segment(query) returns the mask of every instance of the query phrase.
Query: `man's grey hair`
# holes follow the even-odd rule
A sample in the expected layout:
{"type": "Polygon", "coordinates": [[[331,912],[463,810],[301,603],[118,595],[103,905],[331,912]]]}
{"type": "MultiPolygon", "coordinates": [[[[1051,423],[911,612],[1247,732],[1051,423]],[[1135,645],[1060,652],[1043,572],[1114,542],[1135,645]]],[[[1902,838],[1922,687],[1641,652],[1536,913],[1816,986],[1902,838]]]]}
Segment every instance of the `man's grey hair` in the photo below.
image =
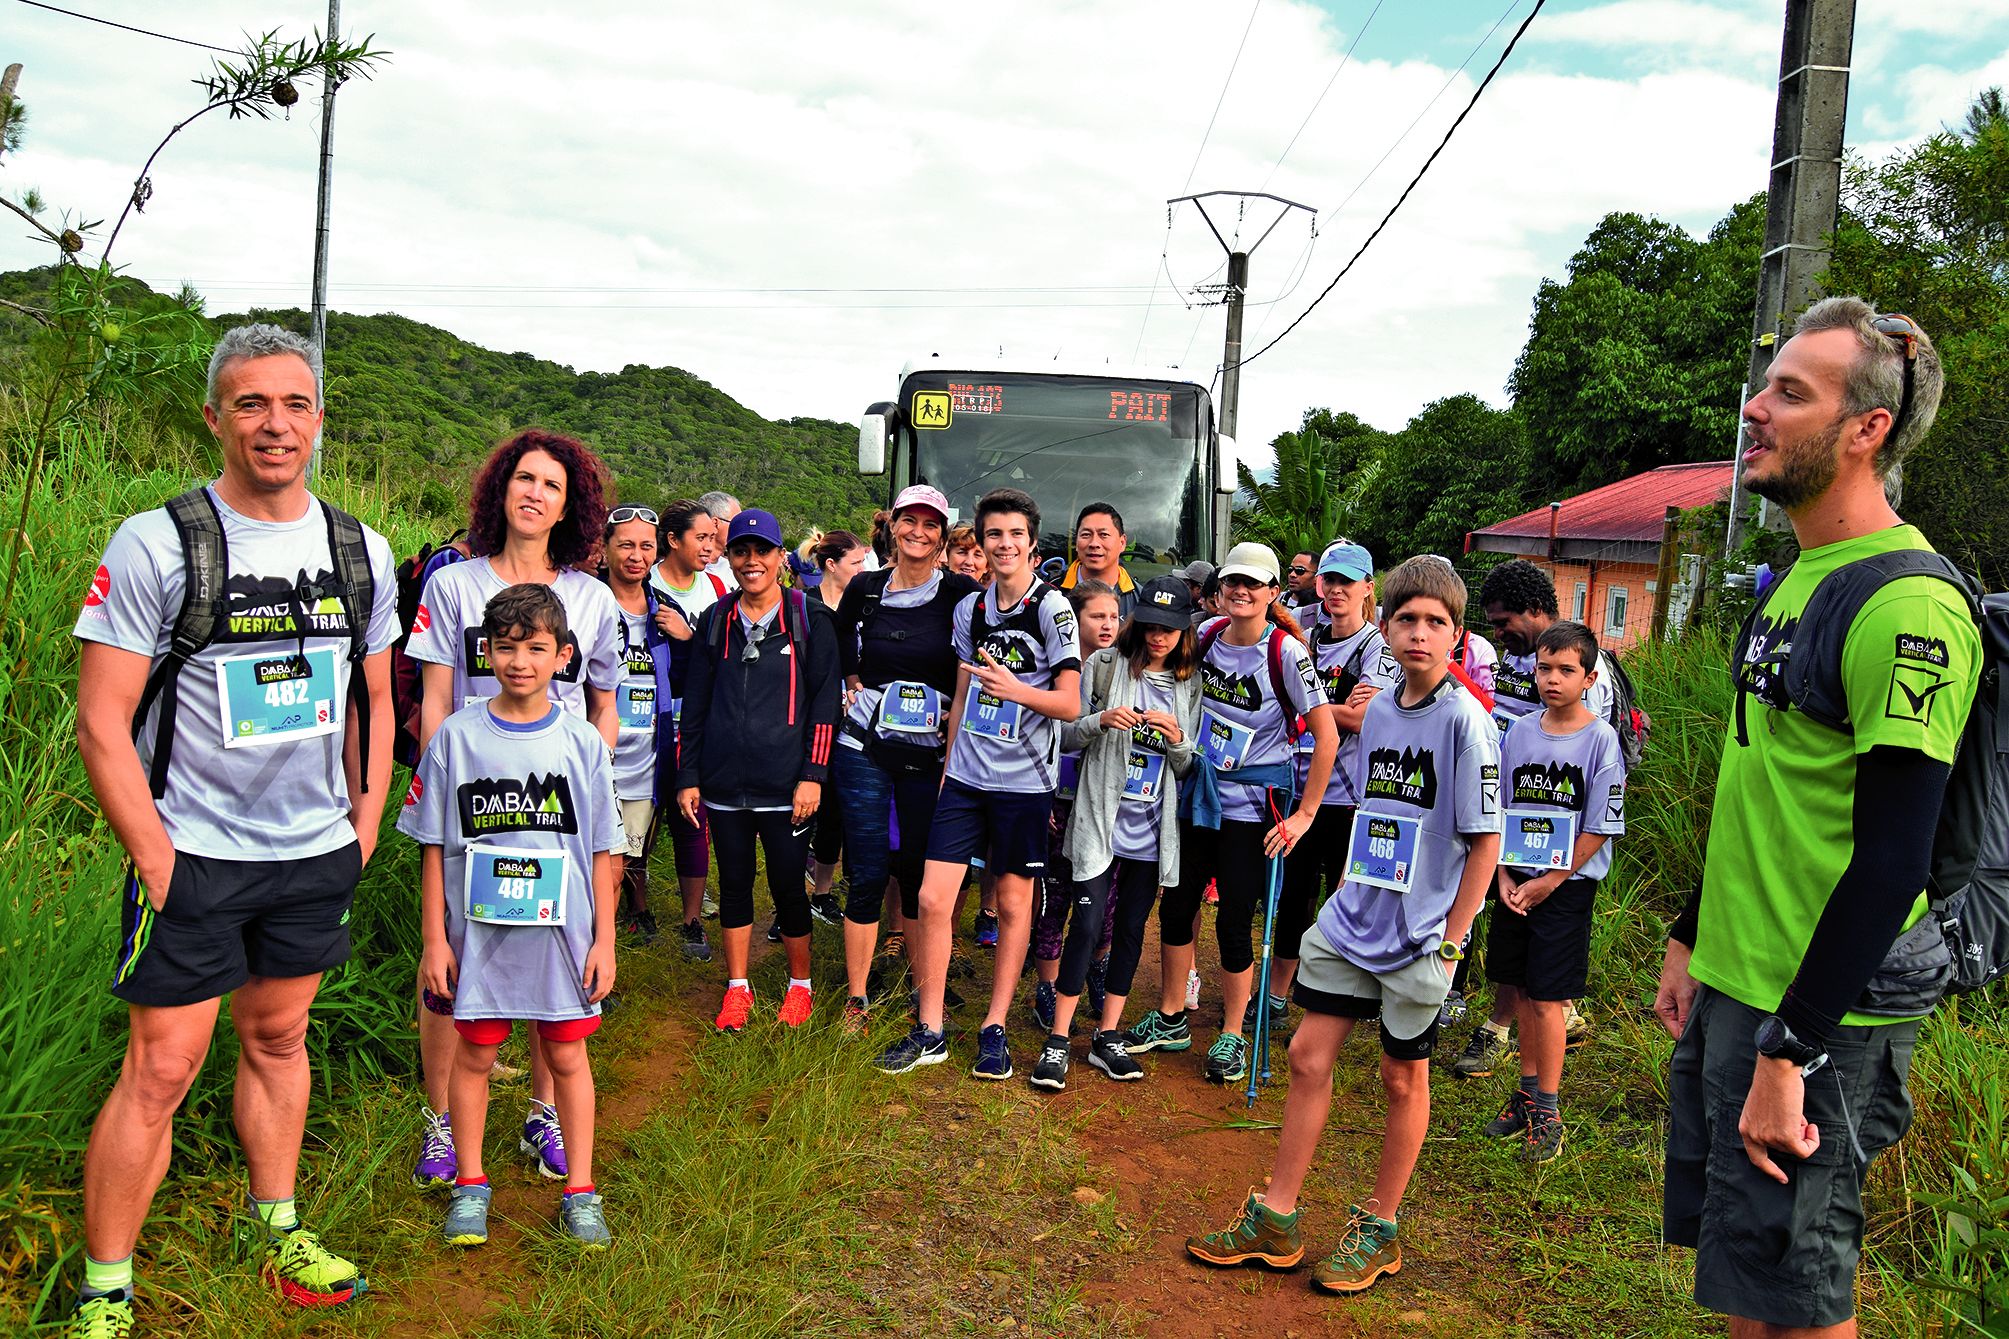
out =
{"type": "Polygon", "coordinates": [[[288,354],[299,357],[318,378],[320,368],[309,340],[280,327],[264,323],[254,323],[231,328],[217,342],[208,365],[205,403],[212,409],[219,408],[217,390],[220,372],[232,361],[288,354]]]}
{"type": "Polygon", "coordinates": [[[729,519],[731,514],[743,509],[742,505],[736,497],[721,490],[714,490],[702,494],[697,500],[702,507],[716,519],[729,519]]]}
{"type": "MultiPolygon", "coordinates": [[[[1856,415],[1881,406],[1895,419],[1903,402],[1905,349],[1903,340],[1879,331],[1873,323],[1880,315],[1872,304],[1855,296],[1832,296],[1816,303],[1797,319],[1795,334],[1840,329],[1852,331],[1857,341],[1857,353],[1843,386],[1844,415],[1856,415]]],[[[1944,387],[1943,369],[1935,347],[1914,321],[1917,343],[1911,400],[1903,420],[1879,448],[1873,466],[1894,496],[1903,459],[1929,431],[1935,419],[1944,387]]]]}

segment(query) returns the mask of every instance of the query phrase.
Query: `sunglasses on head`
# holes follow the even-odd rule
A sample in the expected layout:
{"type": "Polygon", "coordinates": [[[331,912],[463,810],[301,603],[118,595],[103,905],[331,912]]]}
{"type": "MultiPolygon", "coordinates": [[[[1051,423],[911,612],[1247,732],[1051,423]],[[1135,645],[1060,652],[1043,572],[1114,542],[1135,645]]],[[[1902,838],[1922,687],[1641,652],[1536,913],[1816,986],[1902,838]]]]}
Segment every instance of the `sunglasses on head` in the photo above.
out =
{"type": "Polygon", "coordinates": [[[638,519],[653,525],[659,524],[658,514],[650,508],[636,505],[621,505],[609,512],[606,523],[609,528],[638,519]]]}
{"type": "Polygon", "coordinates": [[[1912,319],[1902,314],[1892,313],[1875,316],[1871,323],[1876,330],[1899,343],[1903,350],[1903,386],[1900,401],[1885,440],[1894,441],[1907,417],[1913,394],[1916,363],[1922,331],[1912,319]]]}

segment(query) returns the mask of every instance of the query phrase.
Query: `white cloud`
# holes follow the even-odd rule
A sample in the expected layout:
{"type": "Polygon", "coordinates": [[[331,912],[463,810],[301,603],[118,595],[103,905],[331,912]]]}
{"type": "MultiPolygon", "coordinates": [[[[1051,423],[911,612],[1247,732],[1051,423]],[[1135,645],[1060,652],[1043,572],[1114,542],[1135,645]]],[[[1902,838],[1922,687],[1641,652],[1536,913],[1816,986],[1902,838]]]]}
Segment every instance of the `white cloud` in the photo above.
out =
{"type": "Polygon", "coordinates": [[[1776,69],[1782,40],[1777,4],[1730,6],[1684,0],[1620,0],[1580,10],[1546,13],[1529,35],[1544,45],[1583,44],[1607,49],[1623,57],[1663,65],[1691,64],[1703,60],[1734,63],[1740,70],[1749,67],[1776,69]]]}
{"type": "MultiPolygon", "coordinates": [[[[996,9],[870,1],[820,9],[770,0],[720,7],[523,9],[455,0],[421,6],[349,0],[344,21],[396,53],[377,79],[342,92],[337,137],[332,296],[338,310],[398,310],[484,344],[606,370],[637,362],[678,365],[766,414],[853,418],[914,354],[951,347],[1164,364],[1185,355],[1204,381],[1220,356],[1220,309],[1188,312],[1162,288],[1144,305],[1166,239],[1164,198],[1179,194],[1248,12],[1195,0],[996,9]]],[[[1764,184],[1777,19],[1759,61],[1752,5],[1632,1],[1544,17],[1412,199],[1358,267],[1288,341],[1247,368],[1241,438],[1254,447],[1326,404],[1393,427],[1431,399],[1471,390],[1499,402],[1539,278],[1556,274],[1603,212],[1629,208],[1701,229],[1764,184]],[[1687,37],[1693,57],[1637,76],[1567,57],[1569,49],[1687,37]]],[[[1332,211],[1443,86],[1449,71],[1422,61],[1378,59],[1371,32],[1281,167],[1276,159],[1351,37],[1306,0],[1272,0],[1261,9],[1192,188],[1267,189],[1332,211]]],[[[195,279],[219,310],[308,302],[318,102],[308,99],[287,125],[199,123],[162,158],[154,203],[121,240],[119,261],[160,287],[195,279]]],[[[28,148],[0,165],[0,185],[40,184],[52,200],[114,209],[155,137],[191,105],[200,54],[38,13],[31,17],[23,90],[36,116],[28,148]]],[[[1250,348],[1280,332],[1350,255],[1463,106],[1495,45],[1443,97],[1322,234],[1291,297],[1249,313],[1250,348]]],[[[252,0],[192,0],[175,8],[174,31],[209,40],[273,22],[252,0]]],[[[1252,298],[1276,297],[1305,249],[1304,224],[1288,220],[1255,255],[1252,298]]],[[[1190,285],[1220,265],[1220,247],[1187,210],[1170,233],[1170,273],[1190,285]]],[[[39,250],[0,234],[0,269],[41,262],[39,250]]],[[[152,7],[104,2],[108,17],[166,24],[152,7]]]]}

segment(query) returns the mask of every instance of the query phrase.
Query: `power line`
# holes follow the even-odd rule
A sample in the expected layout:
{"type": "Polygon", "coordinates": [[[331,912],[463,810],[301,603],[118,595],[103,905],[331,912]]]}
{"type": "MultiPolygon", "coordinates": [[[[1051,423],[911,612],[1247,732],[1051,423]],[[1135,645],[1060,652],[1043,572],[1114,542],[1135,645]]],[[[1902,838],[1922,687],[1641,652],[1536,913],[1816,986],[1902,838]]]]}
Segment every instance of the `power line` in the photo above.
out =
{"type": "Polygon", "coordinates": [[[1270,181],[1309,124],[1347,65],[1353,53],[1386,0],[1377,0],[1374,6],[1346,49],[1338,66],[1273,164],[1260,189],[1266,191],[1270,181]]]}
{"type": "MultiPolygon", "coordinates": [[[[1051,294],[1147,292],[1150,286],[1095,285],[1091,286],[884,287],[639,287],[631,285],[585,285],[471,284],[356,281],[336,285],[345,291],[514,293],[631,293],[665,295],[918,294],[1051,294]]],[[[297,287],[295,282],[266,280],[244,281],[195,279],[190,281],[195,287],[234,291],[285,290],[297,287]]]]}
{"type": "Polygon", "coordinates": [[[1108,302],[864,303],[653,303],[567,302],[400,302],[394,314],[415,310],[451,310],[496,309],[551,311],[572,310],[612,312],[629,311],[783,311],[797,313],[845,310],[1021,310],[1140,309],[1147,304],[1133,301],[1108,302]]]}
{"type": "Polygon", "coordinates": [[[1266,353],[1291,334],[1332,291],[1351,270],[1393,218],[1449,143],[1511,54],[1521,37],[1544,6],[1547,0],[1535,0],[1534,7],[1519,26],[1496,61],[1475,90],[1471,98],[1418,171],[1377,225],[1325,289],[1276,337],[1254,353],[1237,360],[1238,367],[1266,353]]]}
{"type": "Polygon", "coordinates": [[[240,51],[137,27],[107,19],[63,8],[37,0],[20,0],[20,2],[37,8],[137,34],[230,55],[243,55],[240,51]]]}
{"type": "Polygon", "coordinates": [[[1190,190],[1191,183],[1215,125],[1261,4],[1261,0],[1256,0],[1252,5],[1250,15],[1223,84],[1185,183],[1181,190],[1182,195],[1190,190]]]}

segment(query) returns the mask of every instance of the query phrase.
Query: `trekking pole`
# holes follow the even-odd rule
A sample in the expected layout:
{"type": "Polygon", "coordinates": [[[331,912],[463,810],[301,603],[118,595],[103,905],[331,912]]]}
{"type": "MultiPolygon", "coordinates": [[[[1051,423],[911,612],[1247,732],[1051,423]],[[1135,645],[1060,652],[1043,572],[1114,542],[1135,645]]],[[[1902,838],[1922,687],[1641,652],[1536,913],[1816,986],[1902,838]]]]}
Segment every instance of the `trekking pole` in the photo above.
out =
{"type": "MultiPolygon", "coordinates": [[[[1279,905],[1284,871],[1284,856],[1279,855],[1268,858],[1264,922],[1261,963],[1256,982],[1256,1036],[1251,1040],[1255,1055],[1249,1067],[1249,1084],[1246,1095],[1247,1105],[1252,1107],[1256,1098],[1259,1073],[1261,1084],[1266,1086],[1271,1076],[1269,1060],[1270,1016],[1268,1005],[1273,958],[1275,923],[1279,905]]],[[[1288,792],[1272,788],[1267,791],[1267,805],[1273,828],[1280,823],[1283,810],[1278,803],[1279,795],[1288,797],[1288,792]]]]}

